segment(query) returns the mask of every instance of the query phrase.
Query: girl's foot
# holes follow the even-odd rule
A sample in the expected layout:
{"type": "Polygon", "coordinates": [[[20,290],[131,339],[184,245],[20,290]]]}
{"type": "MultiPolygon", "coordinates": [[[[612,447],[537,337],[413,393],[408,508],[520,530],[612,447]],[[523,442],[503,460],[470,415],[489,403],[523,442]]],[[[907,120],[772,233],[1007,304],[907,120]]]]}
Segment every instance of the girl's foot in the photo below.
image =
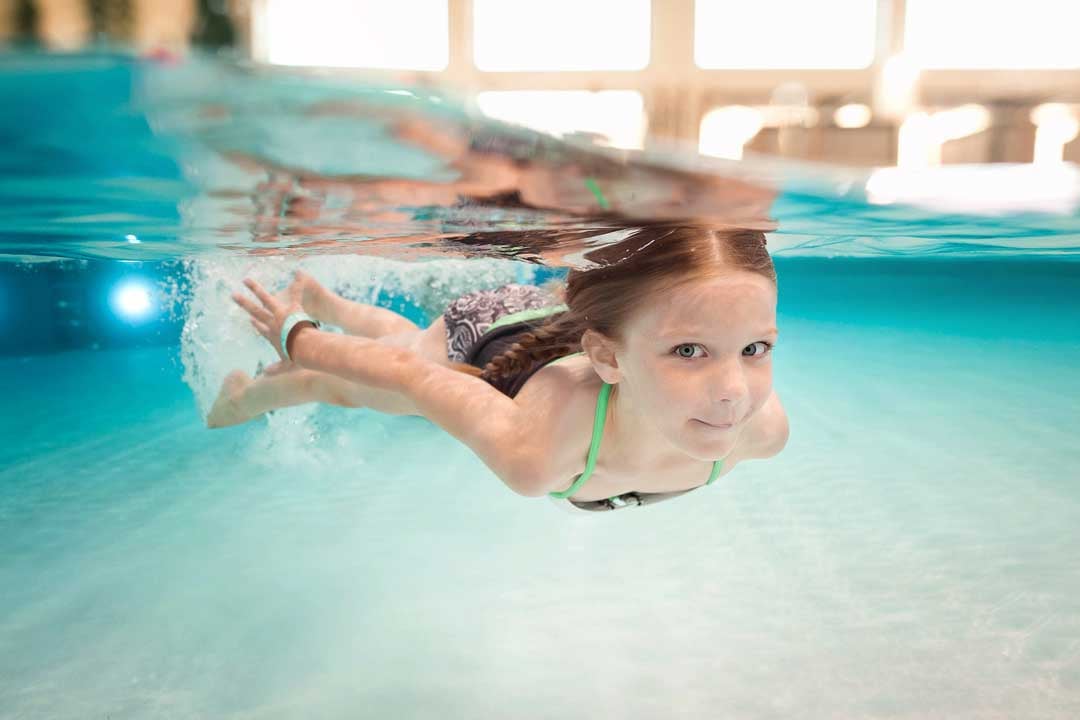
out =
{"type": "Polygon", "coordinates": [[[242,411],[241,402],[245,389],[253,383],[253,379],[240,369],[227,374],[218,395],[206,419],[207,428],[217,428],[231,426],[243,423],[254,417],[242,411]]]}

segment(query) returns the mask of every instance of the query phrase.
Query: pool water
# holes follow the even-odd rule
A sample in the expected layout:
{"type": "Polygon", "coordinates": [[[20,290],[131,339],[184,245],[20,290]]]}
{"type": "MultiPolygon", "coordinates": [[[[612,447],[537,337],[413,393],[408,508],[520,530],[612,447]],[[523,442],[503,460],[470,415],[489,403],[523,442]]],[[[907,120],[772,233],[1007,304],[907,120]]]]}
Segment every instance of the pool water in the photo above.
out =
{"type": "MultiPolygon", "coordinates": [[[[955,219],[912,211],[895,247],[878,219],[865,234],[850,232],[850,218],[890,209],[829,203],[774,233],[780,300],[773,380],[791,421],[790,443],[775,459],[747,462],[712,486],[675,502],[582,518],[513,494],[464,446],[423,418],[314,406],[292,408],[238,427],[207,431],[202,415],[224,373],[274,358],[227,299],[246,272],[277,279],[298,265],[356,297],[398,308],[423,326],[459,292],[509,281],[538,281],[551,269],[493,257],[418,262],[357,255],[253,256],[217,247],[175,251],[209,228],[232,232],[211,210],[223,202],[181,172],[178,161],[154,166],[167,181],[131,184],[101,202],[121,207],[127,192],[148,202],[139,217],[84,217],[85,235],[28,227],[26,207],[9,202],[20,269],[6,269],[8,308],[30,308],[36,282],[58,277],[22,267],[50,247],[61,257],[97,258],[70,277],[148,268],[108,259],[107,238],[137,224],[151,248],[120,242],[108,247],[125,258],[184,258],[183,265],[152,267],[174,288],[179,324],[143,343],[118,334],[90,347],[4,344],[0,378],[0,708],[2,718],[582,717],[1073,718],[1080,713],[1080,447],[1075,437],[1080,380],[1080,266],[1075,261],[1075,220],[1068,215],[955,219]],[[846,224],[842,236],[828,236],[829,208],[846,224]],[[990,235],[999,226],[1014,252],[990,235]]],[[[11,171],[0,196],[23,197],[32,190],[11,171]]],[[[789,193],[776,208],[811,207],[812,200],[789,193]]],[[[55,226],[54,207],[38,220],[55,226]]]]}

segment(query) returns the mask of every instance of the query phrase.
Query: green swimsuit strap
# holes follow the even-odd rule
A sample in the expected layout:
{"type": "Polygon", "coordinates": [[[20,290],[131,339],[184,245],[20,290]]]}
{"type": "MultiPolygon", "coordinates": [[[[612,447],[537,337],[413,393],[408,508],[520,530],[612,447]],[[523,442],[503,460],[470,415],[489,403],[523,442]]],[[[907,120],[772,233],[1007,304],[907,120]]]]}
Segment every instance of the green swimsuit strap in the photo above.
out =
{"type": "Polygon", "coordinates": [[[548,495],[555,498],[563,499],[573,495],[587,480],[593,471],[595,464],[603,432],[609,395],[611,391],[612,385],[605,382],[600,391],[595,413],[592,438],[585,470],[572,484],[566,491],[552,492],[548,495]]]}
{"type": "MultiPolygon", "coordinates": [[[[567,490],[549,493],[549,496],[560,499],[568,498],[580,489],[583,484],[587,481],[594,469],[603,432],[609,395],[613,386],[605,382],[600,391],[595,413],[592,437],[585,470],[575,480],[567,490]]],[[[714,461],[711,474],[705,485],[710,485],[716,480],[722,470],[724,463],[724,459],[714,461]]]]}
{"type": "Polygon", "coordinates": [[[705,484],[708,485],[714,482],[719,475],[723,467],[724,461],[723,457],[720,460],[714,461],[712,472],[709,479],[705,484]]]}

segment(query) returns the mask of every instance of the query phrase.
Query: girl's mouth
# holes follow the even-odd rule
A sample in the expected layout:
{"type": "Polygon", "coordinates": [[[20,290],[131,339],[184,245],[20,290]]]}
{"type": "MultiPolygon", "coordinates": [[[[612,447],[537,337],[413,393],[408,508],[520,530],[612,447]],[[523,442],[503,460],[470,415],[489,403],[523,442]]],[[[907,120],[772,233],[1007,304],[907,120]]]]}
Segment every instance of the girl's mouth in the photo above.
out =
{"type": "Polygon", "coordinates": [[[733,423],[727,423],[715,425],[701,420],[695,419],[695,421],[707,427],[724,430],[733,427],[733,423]]]}

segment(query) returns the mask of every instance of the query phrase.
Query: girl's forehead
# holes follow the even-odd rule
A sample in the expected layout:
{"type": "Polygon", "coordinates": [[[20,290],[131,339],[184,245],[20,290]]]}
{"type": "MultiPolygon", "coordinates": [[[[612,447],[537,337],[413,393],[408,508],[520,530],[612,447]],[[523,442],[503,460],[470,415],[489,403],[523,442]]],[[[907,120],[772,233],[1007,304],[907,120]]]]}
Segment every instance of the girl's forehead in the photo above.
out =
{"type": "Polygon", "coordinates": [[[775,286],[765,278],[750,274],[742,274],[732,277],[718,278],[711,281],[684,285],[658,294],[649,304],[654,307],[657,312],[676,315],[688,312],[719,307],[728,307],[733,305],[775,307],[777,295],[775,286]]]}
{"type": "Polygon", "coordinates": [[[656,335],[673,333],[694,332],[700,333],[734,331],[762,332],[775,326],[776,306],[776,289],[766,278],[740,277],[724,282],[717,282],[676,289],[652,299],[641,307],[633,324],[640,331],[656,335]]]}

